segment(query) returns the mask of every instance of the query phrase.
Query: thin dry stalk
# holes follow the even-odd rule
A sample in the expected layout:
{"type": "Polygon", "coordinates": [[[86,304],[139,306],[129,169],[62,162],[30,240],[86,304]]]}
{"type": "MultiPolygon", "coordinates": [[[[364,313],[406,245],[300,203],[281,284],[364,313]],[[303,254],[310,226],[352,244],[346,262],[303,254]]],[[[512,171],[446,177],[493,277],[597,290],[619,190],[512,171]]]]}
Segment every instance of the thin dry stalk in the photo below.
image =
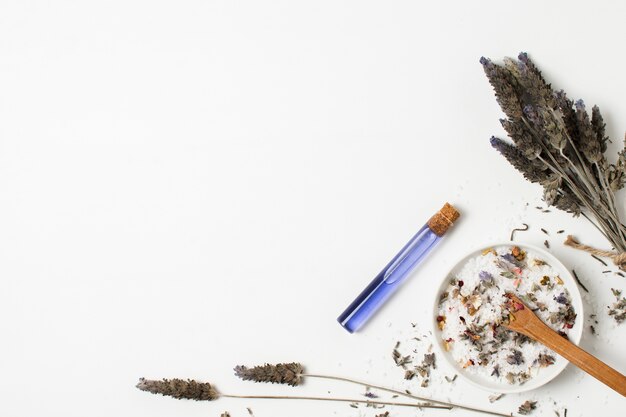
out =
{"type": "Polygon", "coordinates": [[[479,408],[413,395],[406,392],[397,390],[344,377],[327,375],[306,373],[302,364],[293,362],[291,363],[267,364],[259,366],[249,367],[240,365],[234,368],[235,375],[244,380],[248,381],[277,383],[295,386],[303,383],[305,377],[333,380],[346,382],[387,392],[413,399],[430,403],[435,403],[450,408],[456,408],[500,416],[509,416],[509,415],[479,408]]]}

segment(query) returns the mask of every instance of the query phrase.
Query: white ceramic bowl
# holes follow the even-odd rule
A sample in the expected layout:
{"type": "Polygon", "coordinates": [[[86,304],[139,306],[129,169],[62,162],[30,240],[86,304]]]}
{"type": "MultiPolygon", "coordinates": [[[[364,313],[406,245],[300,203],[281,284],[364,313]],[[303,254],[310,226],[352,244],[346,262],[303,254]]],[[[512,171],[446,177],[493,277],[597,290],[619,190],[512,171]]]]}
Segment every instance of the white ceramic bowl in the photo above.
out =
{"type": "Polygon", "coordinates": [[[553,268],[557,271],[571,297],[573,307],[577,315],[575,324],[568,334],[569,340],[576,344],[580,341],[582,335],[584,318],[582,301],[578,286],[568,269],[555,257],[547,251],[531,245],[509,242],[483,246],[471,252],[459,261],[455,265],[442,279],[434,298],[431,321],[433,334],[436,340],[435,346],[439,354],[451,367],[455,369],[456,373],[469,382],[479,387],[492,392],[507,393],[515,393],[528,391],[540,387],[555,378],[567,366],[568,361],[557,354],[555,363],[548,367],[539,369],[537,375],[521,385],[499,382],[485,376],[468,373],[452,358],[451,354],[443,349],[440,337],[441,333],[436,322],[436,318],[439,313],[439,296],[448,286],[450,278],[457,274],[470,258],[480,255],[485,249],[490,248],[517,246],[524,250],[529,251],[541,257],[553,268]]]}

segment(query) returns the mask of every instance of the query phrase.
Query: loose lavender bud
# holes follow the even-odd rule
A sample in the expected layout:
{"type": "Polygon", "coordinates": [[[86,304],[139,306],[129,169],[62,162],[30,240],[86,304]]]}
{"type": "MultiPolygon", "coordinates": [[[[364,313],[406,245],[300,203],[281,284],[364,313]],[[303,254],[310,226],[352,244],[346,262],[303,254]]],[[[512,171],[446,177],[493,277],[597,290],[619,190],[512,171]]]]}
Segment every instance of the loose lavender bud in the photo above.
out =
{"type": "Polygon", "coordinates": [[[557,303],[562,304],[568,304],[568,299],[565,295],[564,293],[558,294],[560,295],[554,297],[554,299],[557,303]]]}
{"type": "Polygon", "coordinates": [[[489,272],[485,271],[480,271],[479,273],[479,277],[481,281],[484,281],[493,280],[493,277],[489,272]]]}

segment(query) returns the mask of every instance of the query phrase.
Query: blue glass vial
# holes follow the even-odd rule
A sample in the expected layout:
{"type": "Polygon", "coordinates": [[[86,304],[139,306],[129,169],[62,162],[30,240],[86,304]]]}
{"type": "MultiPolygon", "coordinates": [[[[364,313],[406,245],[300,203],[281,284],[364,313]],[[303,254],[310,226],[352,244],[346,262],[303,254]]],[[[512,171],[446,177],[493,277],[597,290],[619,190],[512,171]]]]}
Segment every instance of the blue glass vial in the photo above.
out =
{"type": "Polygon", "coordinates": [[[367,322],[401,284],[405,279],[432,250],[441,239],[447,230],[459,216],[458,210],[446,203],[442,209],[434,215],[430,219],[359,295],[338,318],[340,324],[351,333],[355,332],[367,322]]]}

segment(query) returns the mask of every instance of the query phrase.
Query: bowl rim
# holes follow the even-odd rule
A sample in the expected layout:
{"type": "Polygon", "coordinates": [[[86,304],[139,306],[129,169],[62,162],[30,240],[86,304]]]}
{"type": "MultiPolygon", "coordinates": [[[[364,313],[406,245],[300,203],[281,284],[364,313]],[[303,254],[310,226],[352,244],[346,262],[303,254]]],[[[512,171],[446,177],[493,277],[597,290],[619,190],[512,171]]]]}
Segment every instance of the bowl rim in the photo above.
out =
{"type": "Polygon", "coordinates": [[[553,368],[553,373],[543,379],[533,378],[538,382],[519,385],[503,386],[499,388],[485,385],[467,375],[453,359],[450,354],[443,349],[438,335],[440,331],[435,321],[439,311],[439,297],[453,272],[463,265],[472,257],[486,249],[504,246],[518,246],[536,253],[550,261],[550,266],[555,267],[559,272],[559,276],[566,281],[566,286],[572,298],[572,303],[576,309],[577,320],[569,336],[570,341],[576,345],[580,343],[584,327],[584,307],[581,293],[571,272],[555,255],[535,245],[518,242],[497,242],[488,244],[483,244],[466,253],[456,261],[452,267],[445,273],[436,289],[431,310],[431,330],[435,340],[435,348],[440,357],[466,381],[475,386],[487,391],[507,394],[526,392],[540,387],[555,379],[570,363],[559,355],[560,363],[556,364],[557,368],[553,368]]]}

